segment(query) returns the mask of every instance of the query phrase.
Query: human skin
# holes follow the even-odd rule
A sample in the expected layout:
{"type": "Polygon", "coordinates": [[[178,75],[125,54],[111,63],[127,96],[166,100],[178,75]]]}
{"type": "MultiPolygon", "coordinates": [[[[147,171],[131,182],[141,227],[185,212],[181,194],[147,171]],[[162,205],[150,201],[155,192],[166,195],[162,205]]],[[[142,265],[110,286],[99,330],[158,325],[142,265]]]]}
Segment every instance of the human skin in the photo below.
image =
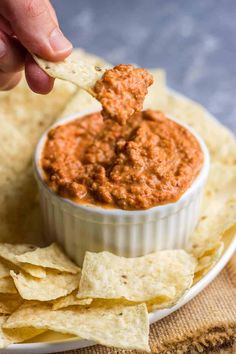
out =
{"type": "Polygon", "coordinates": [[[56,14],[49,0],[0,0],[0,90],[10,90],[18,84],[21,78],[23,69],[29,86],[35,93],[45,94],[49,93],[53,88],[54,80],[41,70],[35,62],[30,54],[30,52],[35,54],[45,59],[53,61],[58,61],[62,60],[70,54],[72,50],[72,45],[60,30],[56,14]]]}

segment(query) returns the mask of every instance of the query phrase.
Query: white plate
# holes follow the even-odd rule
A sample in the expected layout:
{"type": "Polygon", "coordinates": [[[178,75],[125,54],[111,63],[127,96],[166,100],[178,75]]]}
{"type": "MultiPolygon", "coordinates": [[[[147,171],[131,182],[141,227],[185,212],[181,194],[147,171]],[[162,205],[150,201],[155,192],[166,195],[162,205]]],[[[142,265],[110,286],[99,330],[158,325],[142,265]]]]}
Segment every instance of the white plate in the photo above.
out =
{"type": "MultiPolygon", "coordinates": [[[[66,335],[50,332],[46,332],[34,338],[28,343],[14,344],[5,349],[0,349],[0,354],[39,354],[60,352],[82,348],[97,344],[94,342],[80,339],[66,335]]],[[[213,279],[217,276],[227,263],[236,250],[236,235],[233,235],[227,245],[222,256],[216,265],[199,281],[189,289],[176,305],[168,309],[160,310],[155,311],[149,314],[149,322],[151,324],[167,316],[187,303],[202,291],[205,287],[211,283],[213,279]]],[[[185,97],[171,90],[170,90],[173,94],[185,97]]]]}

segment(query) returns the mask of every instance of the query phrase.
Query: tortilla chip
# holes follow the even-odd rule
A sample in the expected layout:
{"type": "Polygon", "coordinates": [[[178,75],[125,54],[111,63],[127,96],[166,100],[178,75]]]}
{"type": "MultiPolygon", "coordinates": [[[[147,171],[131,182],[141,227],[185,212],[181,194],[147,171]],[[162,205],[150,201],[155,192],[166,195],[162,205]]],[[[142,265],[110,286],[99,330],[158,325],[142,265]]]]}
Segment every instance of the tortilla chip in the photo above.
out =
{"type": "Polygon", "coordinates": [[[55,84],[51,93],[46,96],[33,93],[29,88],[24,78],[17,87],[7,92],[1,92],[0,101],[0,142],[0,158],[1,162],[0,171],[0,211],[0,241],[5,242],[39,242],[41,235],[41,230],[40,215],[37,198],[37,189],[32,169],[32,158],[36,143],[39,137],[46,128],[56,119],[66,103],[76,90],[74,85],[58,80],[55,84]],[[35,212],[35,203],[37,207],[37,215],[35,212]]]}
{"type": "MultiPolygon", "coordinates": [[[[58,80],[55,82],[53,90],[48,95],[39,95],[35,93],[29,88],[25,78],[23,78],[18,86],[7,92],[1,92],[0,101],[0,116],[6,121],[20,134],[22,139],[26,139],[26,141],[29,146],[27,151],[20,149],[20,145],[18,145],[18,152],[21,156],[19,157],[23,158],[23,153],[31,153],[31,158],[35,147],[35,145],[39,137],[50,124],[56,119],[58,115],[72,95],[76,92],[76,88],[74,85],[58,80]]],[[[13,163],[17,163],[16,159],[13,163]]],[[[11,151],[6,152],[11,154],[11,151]]],[[[10,159],[8,163],[12,162],[10,159]]]]}
{"type": "Polygon", "coordinates": [[[26,265],[40,266],[40,268],[49,268],[57,270],[74,274],[80,272],[80,268],[79,268],[63,253],[61,249],[57,244],[54,243],[49,246],[44,248],[37,248],[33,250],[16,256],[15,258],[20,264],[24,263],[26,267],[26,265]]]}
{"type": "Polygon", "coordinates": [[[79,289],[77,296],[80,298],[84,298],[125,299],[136,302],[146,302],[162,297],[172,300],[176,298],[181,291],[181,294],[187,284],[191,283],[193,276],[195,265],[195,259],[183,250],[168,250],[166,251],[161,251],[141,257],[133,258],[126,258],[117,256],[107,252],[96,253],[86,252],[84,261],[79,289]]]}
{"type": "MultiPolygon", "coordinates": [[[[7,242],[18,243],[20,242],[37,244],[42,242],[42,225],[38,201],[38,189],[33,175],[32,164],[32,159],[36,143],[41,134],[56,120],[69,99],[73,96],[77,89],[74,85],[61,80],[56,80],[53,90],[47,95],[39,95],[32,92],[29,88],[24,77],[18,86],[7,92],[2,92],[0,98],[0,123],[2,123],[0,137],[1,135],[0,154],[1,159],[0,172],[0,205],[3,205],[0,209],[0,242],[7,242]]],[[[79,58],[81,55],[92,62],[102,60],[79,50],[79,58]]]]}
{"type": "Polygon", "coordinates": [[[10,270],[5,263],[1,260],[0,261],[0,279],[3,278],[8,277],[10,274],[10,270]]]}
{"type": "MultiPolygon", "coordinates": [[[[57,119],[67,102],[73,95],[77,91],[77,87],[67,82],[60,80],[56,80],[53,90],[48,95],[39,95],[35,93],[29,88],[25,78],[23,78],[17,87],[7,92],[1,92],[0,101],[0,117],[2,117],[3,122],[6,121],[17,131],[16,139],[20,134],[23,139],[25,138],[32,155],[37,141],[40,136],[49,126],[52,123],[57,119]]],[[[104,60],[80,49],[75,50],[79,60],[81,59],[94,65],[104,65],[106,64],[104,60]]],[[[24,158],[23,153],[28,152],[21,149],[19,144],[18,146],[18,150],[20,158],[24,158]]],[[[4,157],[7,163],[12,167],[11,161],[6,155],[4,157]]],[[[16,159],[13,163],[17,164],[16,159]]]]}
{"type": "Polygon", "coordinates": [[[199,222],[192,236],[192,253],[197,259],[198,263],[194,278],[194,284],[198,281],[217,263],[221,256],[224,249],[224,245],[226,240],[226,235],[232,231],[236,225],[236,197],[235,193],[236,187],[236,166],[227,164],[217,161],[216,161],[211,164],[210,172],[205,190],[203,201],[201,217],[199,222]]]}
{"type": "Polygon", "coordinates": [[[224,244],[223,242],[219,242],[211,249],[206,251],[203,255],[198,261],[197,267],[196,268],[195,273],[201,272],[206,269],[207,269],[207,271],[214,266],[219,259],[223,252],[224,248],[224,244]]]}
{"type": "Polygon", "coordinates": [[[101,111],[101,104],[93,97],[88,93],[85,91],[81,89],[79,89],[77,93],[73,96],[59,116],[59,119],[82,111],[92,111],[96,112],[97,111],[101,111]]]}
{"type": "Polygon", "coordinates": [[[29,327],[24,327],[26,328],[12,329],[4,329],[3,327],[2,331],[5,336],[11,344],[16,343],[21,343],[33,338],[45,332],[45,330],[42,330],[29,327]]]}
{"type": "Polygon", "coordinates": [[[74,57],[77,57],[78,61],[81,61],[89,63],[89,64],[99,66],[111,67],[112,65],[105,61],[105,59],[91,53],[86,52],[84,49],[80,48],[74,48],[73,53],[74,57]]]}
{"type": "Polygon", "coordinates": [[[215,198],[217,194],[226,194],[230,195],[235,192],[236,188],[236,165],[227,165],[217,161],[212,163],[211,163],[209,175],[205,189],[204,193],[204,197],[203,201],[202,210],[206,210],[210,202],[215,198]],[[222,178],[223,180],[223,186],[222,183],[222,178]]]}
{"type": "Polygon", "coordinates": [[[210,250],[209,250],[199,259],[197,268],[194,277],[194,284],[201,280],[215,265],[219,260],[223,252],[224,248],[224,244],[223,242],[219,242],[215,247],[210,250]]]}
{"type": "Polygon", "coordinates": [[[40,235],[42,222],[40,224],[40,212],[37,199],[37,187],[31,166],[19,174],[13,174],[6,170],[6,177],[5,182],[0,183],[0,200],[2,208],[0,206],[0,217],[1,221],[0,226],[0,241],[4,242],[19,243],[19,242],[24,243],[31,242],[38,243],[41,237],[40,235]],[[36,206],[38,210],[36,221],[33,217],[36,206]]]}
{"type": "Polygon", "coordinates": [[[4,325],[4,328],[21,328],[29,324],[33,327],[39,329],[47,329],[63,333],[68,333],[108,346],[113,346],[127,349],[149,351],[148,339],[149,325],[147,309],[145,304],[141,304],[136,306],[119,306],[109,307],[105,306],[97,307],[92,306],[61,310],[51,311],[51,307],[47,304],[37,305],[25,304],[9,317],[7,321],[4,325]]]}
{"type": "Polygon", "coordinates": [[[24,270],[26,272],[37,278],[42,278],[46,277],[46,272],[42,267],[36,266],[30,264],[26,264],[20,263],[20,268],[24,270]]]}
{"type": "Polygon", "coordinates": [[[66,308],[72,306],[84,306],[89,305],[92,303],[93,299],[89,298],[85,299],[80,299],[76,297],[77,291],[74,291],[74,292],[70,294],[65,297],[60,298],[53,301],[52,308],[53,310],[57,310],[62,308],[66,308]]]}
{"type": "Polygon", "coordinates": [[[143,109],[156,109],[161,110],[166,105],[167,99],[166,78],[165,71],[161,69],[148,69],[148,71],[152,74],[154,81],[154,82],[150,87],[148,90],[148,93],[144,101],[143,109]]]}
{"type": "Polygon", "coordinates": [[[33,250],[37,247],[33,245],[23,244],[15,245],[7,243],[1,243],[0,246],[0,256],[6,260],[12,262],[14,265],[16,261],[15,256],[21,254],[22,254],[31,250],[33,250]]]}
{"type": "Polygon", "coordinates": [[[168,93],[167,98],[167,102],[163,110],[168,114],[191,126],[201,135],[205,142],[210,152],[211,158],[214,161],[219,161],[228,164],[236,162],[236,143],[235,138],[231,131],[226,128],[205,110],[202,106],[195,102],[180,95],[168,93]]]}
{"type": "Polygon", "coordinates": [[[208,209],[204,216],[203,214],[197,227],[193,234],[192,239],[192,251],[193,255],[197,258],[201,258],[208,250],[214,249],[216,245],[220,242],[223,236],[226,231],[233,227],[236,222],[236,196],[231,196],[226,201],[214,199],[211,205],[208,206],[208,209]]]}
{"type": "Polygon", "coordinates": [[[26,273],[21,272],[17,275],[13,270],[10,273],[13,279],[16,287],[22,297],[27,300],[50,301],[69,294],[79,286],[79,282],[80,276],[77,274],[62,273],[58,271],[50,271],[48,270],[45,278],[35,278],[31,276],[26,273]]]}
{"type": "Polygon", "coordinates": [[[8,316],[0,316],[0,348],[4,348],[10,345],[10,344],[22,342],[29,339],[34,337],[44,332],[44,330],[40,330],[33,328],[22,328],[11,330],[13,329],[3,329],[3,325],[7,322],[8,316]]]}
{"type": "Polygon", "coordinates": [[[32,56],[36,62],[49,76],[71,82],[87,91],[93,95],[95,95],[93,89],[95,85],[97,80],[101,79],[107,68],[88,63],[87,61],[83,62],[79,57],[78,59],[78,53],[72,52],[70,56],[63,61],[59,62],[53,62],[47,61],[34,55],[32,56]]]}
{"type": "Polygon", "coordinates": [[[2,330],[2,325],[6,322],[7,318],[7,316],[0,316],[0,349],[4,348],[11,344],[11,342],[7,339],[2,330]]]}
{"type": "Polygon", "coordinates": [[[16,288],[12,279],[9,275],[8,277],[0,278],[0,294],[16,294],[17,292],[16,288]]]}
{"type": "Polygon", "coordinates": [[[14,126],[7,121],[5,117],[0,115],[0,128],[1,126],[0,133],[0,158],[1,164],[5,166],[9,166],[15,173],[19,173],[23,172],[26,167],[30,162],[31,158],[31,147],[30,142],[26,140],[14,126]],[[19,156],[19,151],[25,152],[19,156]]]}
{"type": "MultiPolygon", "coordinates": [[[[77,336],[72,336],[74,335],[60,333],[48,330],[47,330],[33,339],[33,341],[38,343],[43,342],[55,342],[62,341],[71,340],[76,338],[76,340],[81,339],[77,336]]],[[[13,328],[12,331],[14,330],[13,328]]]]}
{"type": "Polygon", "coordinates": [[[12,314],[23,302],[22,298],[17,294],[0,294],[0,315],[5,314],[12,314]]]}
{"type": "Polygon", "coordinates": [[[5,243],[1,243],[0,246],[0,257],[12,263],[25,271],[35,277],[42,278],[46,276],[46,271],[42,267],[29,264],[25,264],[18,262],[17,257],[18,256],[33,250],[36,249],[36,246],[26,244],[22,244],[14,245],[5,243]]]}

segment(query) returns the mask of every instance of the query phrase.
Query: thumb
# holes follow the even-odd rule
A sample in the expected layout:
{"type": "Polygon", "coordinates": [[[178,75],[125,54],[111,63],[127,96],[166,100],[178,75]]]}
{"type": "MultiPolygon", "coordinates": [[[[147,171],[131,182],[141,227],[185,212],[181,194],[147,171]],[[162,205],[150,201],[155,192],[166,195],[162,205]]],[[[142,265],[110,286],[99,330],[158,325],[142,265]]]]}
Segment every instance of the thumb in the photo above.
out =
{"type": "Polygon", "coordinates": [[[14,32],[21,44],[31,52],[48,60],[54,61],[58,61],[63,59],[70,54],[72,47],[71,43],[67,40],[59,28],[55,13],[51,10],[51,6],[48,0],[1,0],[0,13],[9,21],[14,32]]]}

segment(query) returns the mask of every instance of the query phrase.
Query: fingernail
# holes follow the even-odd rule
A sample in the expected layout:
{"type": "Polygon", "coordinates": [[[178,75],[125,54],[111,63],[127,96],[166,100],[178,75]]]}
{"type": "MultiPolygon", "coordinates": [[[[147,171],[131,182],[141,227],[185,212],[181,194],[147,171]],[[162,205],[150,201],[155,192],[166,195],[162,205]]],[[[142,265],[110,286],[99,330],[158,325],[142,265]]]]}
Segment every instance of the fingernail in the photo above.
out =
{"type": "Polygon", "coordinates": [[[65,52],[72,48],[72,46],[70,42],[65,38],[63,34],[60,30],[59,28],[55,28],[51,33],[49,38],[50,44],[53,50],[57,52],[65,52]]]}
{"type": "Polygon", "coordinates": [[[0,39],[0,58],[1,58],[6,54],[7,50],[6,44],[5,44],[3,40],[0,39]]]}

